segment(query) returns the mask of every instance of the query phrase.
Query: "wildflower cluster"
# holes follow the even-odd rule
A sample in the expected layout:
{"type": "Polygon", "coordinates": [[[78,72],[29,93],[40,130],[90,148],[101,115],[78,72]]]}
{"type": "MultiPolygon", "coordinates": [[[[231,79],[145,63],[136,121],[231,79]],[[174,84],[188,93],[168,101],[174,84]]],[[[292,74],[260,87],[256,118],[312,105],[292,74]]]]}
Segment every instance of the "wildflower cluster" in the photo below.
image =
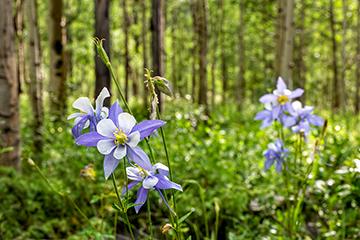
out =
{"type": "Polygon", "coordinates": [[[94,109],[89,99],[85,97],[80,97],[73,103],[73,107],[81,112],[72,114],[67,119],[75,119],[72,131],[76,144],[88,147],[96,147],[99,152],[104,156],[104,171],[105,179],[107,179],[112,175],[122,159],[127,158],[127,162],[130,166],[126,168],[127,178],[133,181],[129,184],[127,189],[130,189],[139,183],[141,183],[135,204],[135,209],[137,213],[146,200],[148,191],[153,189],[158,192],[168,207],[161,190],[171,188],[182,191],[181,186],[169,180],[168,177],[169,169],[164,164],[158,163],[152,165],[149,158],[139,144],[143,140],[149,136],[166,123],[161,120],[145,120],[139,123],[136,120],[131,114],[123,111],[116,100],[109,109],[103,105],[106,98],[110,97],[109,92],[105,87],[96,99],[96,107],[94,109]]]}
{"type": "MultiPolygon", "coordinates": [[[[297,133],[304,137],[306,140],[312,126],[321,126],[324,124],[324,120],[318,116],[312,113],[314,109],[312,106],[305,106],[303,107],[301,102],[297,100],[293,101],[295,99],[302,96],[304,89],[298,88],[293,91],[288,89],[285,83],[281,77],[278,77],[276,89],[271,94],[266,94],[260,98],[260,102],[264,104],[265,109],[256,115],[255,119],[263,121],[261,127],[264,128],[269,126],[276,122],[280,123],[280,127],[289,128],[293,133],[297,133]]],[[[276,161],[276,170],[281,171],[283,162],[288,154],[288,149],[284,148],[283,140],[278,139],[273,143],[269,145],[268,149],[264,154],[266,159],[265,166],[266,171],[276,161]]]]}

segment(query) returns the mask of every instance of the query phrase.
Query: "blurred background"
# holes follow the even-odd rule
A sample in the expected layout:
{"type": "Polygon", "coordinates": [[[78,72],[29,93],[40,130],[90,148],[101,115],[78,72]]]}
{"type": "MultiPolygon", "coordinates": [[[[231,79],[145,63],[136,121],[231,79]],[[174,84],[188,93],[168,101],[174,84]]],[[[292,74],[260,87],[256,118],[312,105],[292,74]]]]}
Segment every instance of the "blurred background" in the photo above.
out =
{"type": "MultiPolygon", "coordinates": [[[[102,158],[95,149],[75,146],[71,133],[72,122],[66,122],[67,115],[76,111],[70,106],[77,97],[84,96],[94,99],[104,86],[112,90],[111,103],[118,98],[109,72],[96,53],[93,38],[102,39],[126,98],[134,109],[138,121],[147,118],[149,101],[144,82],[145,67],[169,80],[173,89],[174,97],[161,96],[161,108],[167,124],[165,129],[176,179],[184,188],[184,193],[178,195],[178,216],[194,211],[184,224],[183,232],[195,239],[283,239],[279,215],[283,208],[284,191],[281,180],[275,171],[263,172],[263,151],[276,134],[272,129],[260,130],[260,123],[253,120],[257,111],[262,110],[258,98],[274,89],[277,77],[282,75],[290,89],[302,88],[306,91],[300,100],[305,104],[315,106],[315,112],[330,122],[320,158],[319,174],[313,185],[309,187],[302,211],[299,239],[360,239],[360,183],[360,134],[359,130],[360,92],[360,0],[354,0],[158,0],[50,0],[0,0],[0,126],[1,131],[0,154],[0,185],[0,239],[100,239],[113,238],[115,212],[111,205],[115,198],[110,184],[103,179],[102,158]],[[44,175],[42,177],[29,159],[33,160],[44,175]],[[81,208],[86,218],[75,209],[74,202],[81,208]]],[[[171,239],[171,235],[161,235],[160,227],[168,222],[166,209],[156,196],[151,196],[158,239],[171,239]]],[[[130,219],[137,228],[138,239],[146,239],[146,215],[132,213],[130,219]]],[[[309,156],[312,144],[319,131],[315,132],[303,154],[305,158],[309,156]]],[[[114,226],[120,237],[125,228],[119,218],[119,224],[114,226]]],[[[160,139],[154,138],[154,148],[162,149],[160,139]]],[[[164,154],[159,151],[156,156],[164,163],[164,154]]]]}

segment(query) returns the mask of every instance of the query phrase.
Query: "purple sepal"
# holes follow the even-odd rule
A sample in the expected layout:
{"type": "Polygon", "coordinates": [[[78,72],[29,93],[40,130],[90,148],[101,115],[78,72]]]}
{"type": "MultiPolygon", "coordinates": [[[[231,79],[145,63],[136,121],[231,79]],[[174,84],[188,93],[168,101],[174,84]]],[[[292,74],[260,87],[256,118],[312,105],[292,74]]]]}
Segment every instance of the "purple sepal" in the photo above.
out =
{"type": "Polygon", "coordinates": [[[89,132],[91,133],[86,133],[81,135],[75,140],[76,142],[76,144],[85,146],[89,147],[93,147],[97,146],[98,141],[105,139],[107,138],[103,136],[96,132],[89,132]]]}
{"type": "Polygon", "coordinates": [[[147,137],[153,133],[156,130],[165,124],[166,122],[159,120],[145,120],[134,126],[134,127],[131,132],[139,131],[141,140],[147,137]]]}

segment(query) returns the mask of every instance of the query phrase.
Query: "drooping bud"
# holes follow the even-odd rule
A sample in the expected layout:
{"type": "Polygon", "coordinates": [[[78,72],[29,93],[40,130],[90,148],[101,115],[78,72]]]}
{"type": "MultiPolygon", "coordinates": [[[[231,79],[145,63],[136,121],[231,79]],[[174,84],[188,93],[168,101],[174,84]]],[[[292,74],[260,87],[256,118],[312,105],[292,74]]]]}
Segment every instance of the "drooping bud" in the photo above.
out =
{"type": "Polygon", "coordinates": [[[161,92],[170,97],[174,96],[173,95],[172,89],[171,85],[169,81],[163,77],[157,76],[156,76],[152,78],[153,80],[153,82],[156,88],[157,89],[161,92]]]}
{"type": "Polygon", "coordinates": [[[94,38],[94,43],[96,47],[97,52],[99,56],[104,63],[104,64],[108,66],[109,64],[110,66],[110,60],[104,48],[103,49],[103,45],[102,43],[105,39],[94,38]]]}

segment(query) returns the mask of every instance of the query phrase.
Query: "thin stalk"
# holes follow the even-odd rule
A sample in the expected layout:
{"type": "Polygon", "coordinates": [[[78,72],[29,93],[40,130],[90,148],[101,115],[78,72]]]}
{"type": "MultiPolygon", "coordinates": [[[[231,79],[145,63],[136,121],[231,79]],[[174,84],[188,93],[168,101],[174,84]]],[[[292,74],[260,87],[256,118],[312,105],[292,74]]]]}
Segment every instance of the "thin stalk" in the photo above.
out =
{"type": "Polygon", "coordinates": [[[116,240],[117,238],[116,239],[117,233],[117,223],[118,213],[116,210],[115,212],[114,227],[114,239],[116,240]]]}
{"type": "Polygon", "coordinates": [[[147,201],[147,209],[148,221],[150,233],[150,239],[152,240],[153,238],[153,227],[151,215],[150,202],[151,201],[147,201]]]}
{"type": "Polygon", "coordinates": [[[134,233],[133,235],[132,227],[127,214],[127,210],[126,210],[124,205],[119,194],[116,184],[116,181],[114,173],[112,173],[112,180],[115,191],[117,197],[125,219],[125,222],[127,226],[132,240],[135,240],[134,233]]]}
{"type": "MultiPolygon", "coordinates": [[[[162,138],[162,141],[166,157],[167,163],[169,169],[169,173],[170,181],[173,181],[173,177],[172,170],[170,162],[170,159],[167,146],[165,135],[165,133],[162,127],[160,127],[160,134],[162,138]]],[[[171,190],[171,193],[173,202],[173,206],[175,213],[177,212],[176,204],[176,200],[174,190],[171,190]]],[[[176,228],[178,228],[178,216],[176,215],[175,218],[176,228]]],[[[157,115],[160,120],[161,118],[160,112],[158,107],[157,110],[157,115]]]]}

